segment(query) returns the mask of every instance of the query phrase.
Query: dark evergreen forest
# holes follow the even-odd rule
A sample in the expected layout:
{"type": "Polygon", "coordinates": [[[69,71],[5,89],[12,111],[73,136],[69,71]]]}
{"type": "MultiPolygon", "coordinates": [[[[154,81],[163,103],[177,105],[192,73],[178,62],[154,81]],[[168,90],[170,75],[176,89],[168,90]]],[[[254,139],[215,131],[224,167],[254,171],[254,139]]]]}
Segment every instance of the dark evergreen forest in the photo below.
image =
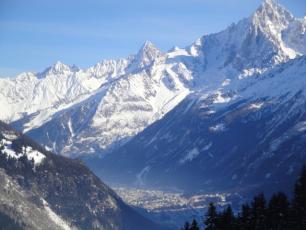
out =
{"type": "MultiPolygon", "coordinates": [[[[206,214],[205,215],[203,220],[205,225],[204,230],[306,230],[306,167],[304,166],[300,175],[294,187],[294,194],[292,200],[289,200],[285,193],[280,192],[276,193],[267,201],[263,193],[260,194],[254,197],[252,201],[241,206],[240,210],[236,215],[233,211],[232,207],[229,205],[224,210],[218,211],[214,203],[210,203],[206,214]]],[[[182,230],[200,230],[199,224],[196,220],[192,220],[192,223],[186,222],[182,230]]]]}

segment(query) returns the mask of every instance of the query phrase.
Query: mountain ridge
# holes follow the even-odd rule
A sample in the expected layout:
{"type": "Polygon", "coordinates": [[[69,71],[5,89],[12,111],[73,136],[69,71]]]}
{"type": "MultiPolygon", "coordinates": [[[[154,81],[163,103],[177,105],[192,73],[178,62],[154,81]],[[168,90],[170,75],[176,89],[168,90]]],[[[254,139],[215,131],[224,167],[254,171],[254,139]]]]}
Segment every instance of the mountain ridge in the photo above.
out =
{"type": "Polygon", "coordinates": [[[232,25],[221,32],[203,36],[191,45],[183,49],[177,48],[165,53],[161,51],[150,42],[145,42],[136,55],[132,55],[125,59],[103,61],[87,69],[79,69],[75,67],[71,67],[59,62],[40,74],[26,73],[20,75],[14,79],[0,79],[1,98],[0,102],[7,110],[0,113],[0,119],[8,122],[29,135],[58,154],[69,156],[85,155],[105,155],[128,141],[132,137],[143,130],[151,124],[160,119],[182,101],[191,92],[205,89],[209,92],[229,84],[235,84],[255,74],[261,74],[275,66],[306,53],[305,20],[296,18],[288,11],[274,1],[264,1],[260,7],[251,16],[232,25]],[[54,135],[56,130],[60,135],[54,135]],[[44,133],[42,137],[38,132],[44,133]]]}
{"type": "Polygon", "coordinates": [[[4,212],[26,229],[110,229],[141,229],[145,226],[146,229],[165,228],[156,224],[140,215],[132,208],[128,206],[106,185],[102,182],[79,160],[75,160],[52,154],[37,144],[29,138],[17,132],[4,123],[0,122],[0,179],[4,184],[0,198],[1,203],[0,208],[0,213],[4,212]]]}
{"type": "Polygon", "coordinates": [[[236,192],[249,195],[260,191],[273,192],[281,187],[285,190],[293,185],[300,169],[306,160],[304,150],[306,112],[304,108],[306,100],[305,84],[303,80],[306,76],[306,57],[303,56],[273,68],[262,75],[255,75],[242,82],[238,82],[235,86],[229,85],[221,89],[208,93],[196,92],[187,96],[177,107],[160,120],[154,123],[127,143],[102,159],[89,159],[88,163],[99,176],[110,182],[119,184],[155,188],[180,189],[191,192],[197,191],[212,192],[236,192]]]}

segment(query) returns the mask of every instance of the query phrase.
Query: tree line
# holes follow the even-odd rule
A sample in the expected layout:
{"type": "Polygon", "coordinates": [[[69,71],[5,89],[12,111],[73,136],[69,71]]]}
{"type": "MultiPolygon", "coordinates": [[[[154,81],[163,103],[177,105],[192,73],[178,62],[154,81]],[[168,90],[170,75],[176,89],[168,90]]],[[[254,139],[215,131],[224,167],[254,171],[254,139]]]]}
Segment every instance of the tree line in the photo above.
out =
{"type": "MultiPolygon", "coordinates": [[[[251,203],[247,203],[241,206],[240,210],[236,215],[233,211],[232,207],[229,205],[223,211],[218,211],[214,203],[210,203],[206,214],[204,217],[204,230],[306,230],[306,167],[304,166],[300,175],[294,187],[294,192],[293,199],[290,201],[284,193],[280,192],[273,194],[269,201],[267,201],[263,193],[260,194],[254,197],[251,203]]],[[[201,230],[196,220],[194,219],[191,223],[186,222],[182,230],[201,230]]]]}

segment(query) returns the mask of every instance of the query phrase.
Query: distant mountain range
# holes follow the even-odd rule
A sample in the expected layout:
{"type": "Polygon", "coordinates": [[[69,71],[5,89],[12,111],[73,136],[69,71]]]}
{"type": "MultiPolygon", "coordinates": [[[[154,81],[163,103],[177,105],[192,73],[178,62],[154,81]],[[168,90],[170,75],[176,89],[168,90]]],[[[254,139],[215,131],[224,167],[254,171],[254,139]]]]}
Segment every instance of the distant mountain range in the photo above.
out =
{"type": "Polygon", "coordinates": [[[160,118],[174,107],[190,92],[185,85],[191,77],[191,73],[185,66],[168,60],[167,55],[158,50],[152,43],[146,42],[137,54],[126,59],[114,61],[104,61],[86,70],[81,70],[75,67],[70,67],[59,62],[40,74],[24,73],[12,79],[0,79],[1,98],[0,104],[7,109],[0,113],[0,119],[10,123],[19,130],[23,131],[53,151],[62,155],[74,156],[100,154],[114,146],[124,142],[130,137],[141,131],[150,124],[160,118]]]}
{"type": "Polygon", "coordinates": [[[89,164],[100,176],[113,183],[121,183],[200,190],[228,190],[237,187],[243,189],[258,188],[266,184],[271,187],[289,183],[305,160],[303,150],[304,142],[305,102],[303,77],[306,77],[306,18],[296,18],[288,11],[273,0],[265,0],[261,5],[250,17],[233,24],[221,32],[204,36],[186,48],[175,48],[165,53],[161,51],[150,42],[146,42],[137,54],[124,59],[104,61],[88,69],[81,69],[58,62],[41,73],[24,73],[14,78],[0,79],[0,104],[5,110],[0,111],[0,118],[27,134],[50,150],[62,155],[74,157],[79,156],[87,159],[89,164]]]}
{"type": "Polygon", "coordinates": [[[298,175],[300,169],[306,162],[306,83],[302,77],[306,77],[306,57],[301,57],[280,65],[259,76],[253,77],[241,84],[224,87],[212,94],[196,93],[190,95],[173,110],[162,119],[154,123],[127,143],[102,159],[88,160],[96,173],[109,182],[124,185],[148,186],[155,188],[183,189],[187,191],[204,191],[208,192],[225,191],[232,191],[244,193],[252,191],[281,189],[288,192],[298,175]]]}
{"type": "Polygon", "coordinates": [[[287,11],[273,1],[265,1],[252,16],[233,25],[221,33],[205,36],[195,44],[194,50],[199,56],[193,63],[200,63],[204,70],[198,76],[193,78],[198,88],[193,90],[187,97],[161,119],[151,125],[127,143],[99,160],[95,158],[88,161],[95,172],[110,183],[173,189],[182,189],[186,191],[198,191],[215,192],[224,191],[248,194],[252,192],[265,191],[270,192],[281,189],[287,191],[292,185],[302,165],[306,163],[305,144],[306,99],[305,84],[306,71],[305,44],[306,19],[296,19],[287,11]]]}

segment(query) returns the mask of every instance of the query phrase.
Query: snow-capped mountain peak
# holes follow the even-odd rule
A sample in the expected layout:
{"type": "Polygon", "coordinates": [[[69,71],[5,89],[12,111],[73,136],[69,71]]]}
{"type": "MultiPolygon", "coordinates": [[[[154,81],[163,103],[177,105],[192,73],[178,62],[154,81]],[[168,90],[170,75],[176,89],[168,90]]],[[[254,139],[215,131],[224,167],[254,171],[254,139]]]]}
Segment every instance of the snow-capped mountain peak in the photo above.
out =
{"type": "Polygon", "coordinates": [[[80,69],[57,62],[42,73],[38,74],[28,73],[13,79],[0,79],[0,104],[4,106],[7,110],[0,113],[0,118],[15,125],[22,130],[29,133],[58,153],[94,153],[106,149],[114,143],[125,140],[141,131],[149,125],[161,118],[181,101],[191,92],[204,88],[208,90],[216,90],[216,87],[223,87],[227,85],[235,85],[235,81],[243,80],[255,74],[261,74],[270,68],[306,53],[306,19],[297,19],[289,12],[273,0],[266,0],[250,17],[232,25],[221,32],[203,36],[187,48],[175,48],[166,53],[162,52],[151,41],[146,41],[137,53],[126,58],[117,60],[105,60],[87,69],[80,69]],[[38,132],[46,133],[44,137],[38,132]]]}
{"type": "Polygon", "coordinates": [[[207,76],[201,79],[210,78],[209,76],[214,75],[214,82],[218,79],[222,81],[228,78],[234,78],[242,72],[260,72],[270,67],[292,59],[302,54],[305,46],[303,40],[305,36],[303,35],[300,41],[294,42],[293,41],[298,30],[293,30],[289,31],[288,28],[298,20],[290,12],[273,0],[268,0],[263,2],[259,8],[248,18],[242,20],[237,23],[233,24],[226,29],[218,33],[203,36],[200,41],[192,45],[189,49],[191,54],[200,55],[200,61],[204,59],[203,66],[207,76]],[[290,43],[285,40],[285,36],[290,38],[290,43]],[[295,44],[299,44],[298,48],[295,44]]]}
{"type": "Polygon", "coordinates": [[[37,74],[38,78],[44,78],[49,75],[65,75],[69,74],[73,72],[76,72],[80,69],[74,65],[72,66],[70,66],[61,62],[62,61],[58,61],[53,64],[53,65],[49,67],[45,70],[42,72],[37,74]]]}
{"type": "Polygon", "coordinates": [[[104,60],[98,63],[94,66],[89,68],[86,72],[89,74],[94,76],[95,78],[108,77],[114,78],[122,75],[125,74],[126,69],[130,63],[130,60],[128,59],[120,59],[118,60],[104,60]]]}
{"type": "Polygon", "coordinates": [[[135,57],[134,62],[135,63],[133,63],[136,68],[144,68],[149,66],[155,61],[164,55],[161,50],[158,49],[152,42],[148,41],[146,41],[142,46],[135,57]]]}
{"type": "Polygon", "coordinates": [[[283,8],[276,0],[263,0],[261,6],[261,7],[268,8],[272,8],[276,9],[280,7],[283,8]]]}
{"type": "Polygon", "coordinates": [[[52,72],[57,73],[61,73],[71,71],[71,67],[59,61],[55,62],[57,63],[54,63],[50,69],[52,72]]]}
{"type": "Polygon", "coordinates": [[[299,52],[298,52],[287,45],[283,40],[283,31],[291,24],[296,20],[294,16],[286,9],[274,0],[265,0],[252,16],[251,19],[252,23],[255,28],[256,34],[263,34],[266,38],[272,42],[275,48],[278,53],[278,58],[277,56],[275,62],[282,62],[288,58],[292,59],[299,55],[299,52]]]}
{"type": "Polygon", "coordinates": [[[261,5],[255,12],[252,17],[253,21],[254,24],[258,26],[262,29],[265,29],[265,27],[268,27],[271,31],[272,29],[276,30],[273,32],[279,32],[279,30],[286,28],[290,22],[294,21],[294,16],[287,10],[282,6],[277,3],[273,0],[265,0],[261,5]]]}
{"type": "Polygon", "coordinates": [[[143,45],[141,47],[139,52],[146,53],[153,53],[160,52],[160,51],[152,42],[147,40],[148,41],[145,41],[143,45]]]}

